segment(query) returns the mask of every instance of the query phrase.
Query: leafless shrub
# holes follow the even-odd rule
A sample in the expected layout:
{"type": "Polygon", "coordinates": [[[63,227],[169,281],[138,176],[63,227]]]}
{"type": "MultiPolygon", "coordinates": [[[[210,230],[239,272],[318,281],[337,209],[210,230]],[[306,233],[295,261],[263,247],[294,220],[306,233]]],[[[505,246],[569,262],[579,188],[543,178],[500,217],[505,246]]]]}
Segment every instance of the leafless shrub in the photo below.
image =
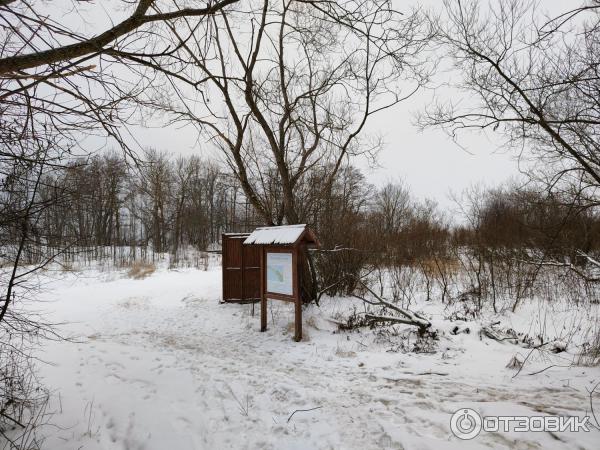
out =
{"type": "Polygon", "coordinates": [[[479,292],[474,292],[470,290],[467,290],[460,293],[457,297],[453,299],[451,306],[452,306],[452,311],[446,315],[446,319],[454,321],[468,321],[473,320],[480,316],[481,312],[480,303],[481,305],[479,292]]]}
{"type": "Polygon", "coordinates": [[[351,313],[349,314],[341,320],[337,320],[336,323],[340,331],[347,331],[358,330],[359,328],[369,326],[370,322],[365,318],[365,311],[360,311],[354,306],[351,313]]]}
{"type": "Polygon", "coordinates": [[[49,398],[49,391],[40,385],[35,373],[34,361],[21,341],[10,337],[4,332],[0,349],[0,449],[5,450],[30,450],[42,448],[42,442],[36,430],[50,418],[47,409],[49,398]]]}
{"type": "Polygon", "coordinates": [[[318,294],[319,299],[324,293],[331,296],[340,295],[348,295],[354,292],[358,289],[357,280],[362,276],[366,263],[366,256],[356,249],[334,249],[330,251],[322,251],[314,252],[314,258],[317,272],[318,294]]]}
{"type": "Polygon", "coordinates": [[[395,266],[389,269],[390,277],[390,288],[392,297],[395,302],[399,302],[403,308],[409,308],[416,293],[420,288],[421,282],[418,271],[414,268],[409,266],[395,266]]]}
{"type": "Polygon", "coordinates": [[[389,327],[380,327],[375,330],[376,342],[388,346],[388,351],[396,353],[422,353],[431,354],[436,352],[438,338],[436,334],[427,334],[423,335],[414,330],[406,329],[393,326],[389,327]]]}

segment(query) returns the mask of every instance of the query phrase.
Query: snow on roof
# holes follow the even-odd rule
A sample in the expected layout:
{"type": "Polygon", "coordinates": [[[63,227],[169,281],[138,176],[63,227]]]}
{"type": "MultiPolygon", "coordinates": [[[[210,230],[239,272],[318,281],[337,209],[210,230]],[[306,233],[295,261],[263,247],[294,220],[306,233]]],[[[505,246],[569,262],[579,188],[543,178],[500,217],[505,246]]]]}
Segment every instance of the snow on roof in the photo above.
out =
{"type": "Polygon", "coordinates": [[[260,227],[254,230],[244,242],[244,244],[257,244],[261,245],[278,244],[295,244],[306,229],[306,224],[298,224],[296,225],[277,226],[269,227],[260,227]]]}

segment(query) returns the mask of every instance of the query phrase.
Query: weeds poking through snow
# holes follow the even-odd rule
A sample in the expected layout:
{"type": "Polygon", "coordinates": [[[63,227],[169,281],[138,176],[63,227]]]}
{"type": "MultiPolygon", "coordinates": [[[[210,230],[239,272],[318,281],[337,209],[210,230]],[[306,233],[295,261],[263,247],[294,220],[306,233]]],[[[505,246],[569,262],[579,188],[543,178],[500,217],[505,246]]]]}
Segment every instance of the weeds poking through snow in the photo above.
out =
{"type": "Polygon", "coordinates": [[[581,353],[578,359],[578,364],[586,366],[593,366],[600,365],[600,326],[597,326],[593,337],[591,342],[583,344],[583,348],[581,353]]]}
{"type": "Polygon", "coordinates": [[[136,279],[143,279],[155,272],[156,268],[154,264],[142,261],[134,261],[131,266],[127,274],[130,277],[136,279]]]}
{"type": "Polygon", "coordinates": [[[0,442],[5,441],[2,449],[30,449],[34,450],[42,447],[43,440],[38,436],[37,430],[48,420],[50,415],[47,411],[49,396],[49,391],[40,385],[36,376],[32,357],[27,354],[22,344],[17,344],[13,342],[3,342],[0,346],[0,442]]]}
{"type": "Polygon", "coordinates": [[[228,386],[230,392],[238,405],[241,415],[245,417],[249,417],[249,412],[252,405],[249,394],[246,394],[243,402],[238,398],[232,389],[228,386]]]}
{"type": "Polygon", "coordinates": [[[506,366],[506,367],[510,369],[514,369],[518,370],[521,369],[523,365],[523,360],[519,359],[518,355],[514,355],[511,359],[506,366]]]}

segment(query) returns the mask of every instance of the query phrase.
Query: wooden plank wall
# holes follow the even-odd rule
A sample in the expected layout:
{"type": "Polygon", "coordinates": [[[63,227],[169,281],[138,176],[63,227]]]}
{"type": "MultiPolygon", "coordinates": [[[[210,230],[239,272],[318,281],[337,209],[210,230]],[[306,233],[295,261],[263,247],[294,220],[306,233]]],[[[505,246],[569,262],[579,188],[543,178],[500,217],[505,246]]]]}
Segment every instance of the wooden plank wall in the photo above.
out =
{"type": "Polygon", "coordinates": [[[260,262],[261,250],[260,246],[244,246],[243,243],[248,234],[224,234],[222,237],[222,260],[223,282],[223,301],[228,302],[254,302],[260,300],[260,262]]]}

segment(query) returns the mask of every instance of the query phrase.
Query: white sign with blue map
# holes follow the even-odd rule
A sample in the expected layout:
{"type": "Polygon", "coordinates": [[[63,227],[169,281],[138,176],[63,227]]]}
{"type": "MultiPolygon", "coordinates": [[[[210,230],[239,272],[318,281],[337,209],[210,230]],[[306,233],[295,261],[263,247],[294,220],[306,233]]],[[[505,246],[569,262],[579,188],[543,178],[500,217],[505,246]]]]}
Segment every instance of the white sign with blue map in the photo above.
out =
{"type": "Polygon", "coordinates": [[[267,292],[293,296],[293,282],[292,259],[292,253],[267,253],[267,292]]]}

